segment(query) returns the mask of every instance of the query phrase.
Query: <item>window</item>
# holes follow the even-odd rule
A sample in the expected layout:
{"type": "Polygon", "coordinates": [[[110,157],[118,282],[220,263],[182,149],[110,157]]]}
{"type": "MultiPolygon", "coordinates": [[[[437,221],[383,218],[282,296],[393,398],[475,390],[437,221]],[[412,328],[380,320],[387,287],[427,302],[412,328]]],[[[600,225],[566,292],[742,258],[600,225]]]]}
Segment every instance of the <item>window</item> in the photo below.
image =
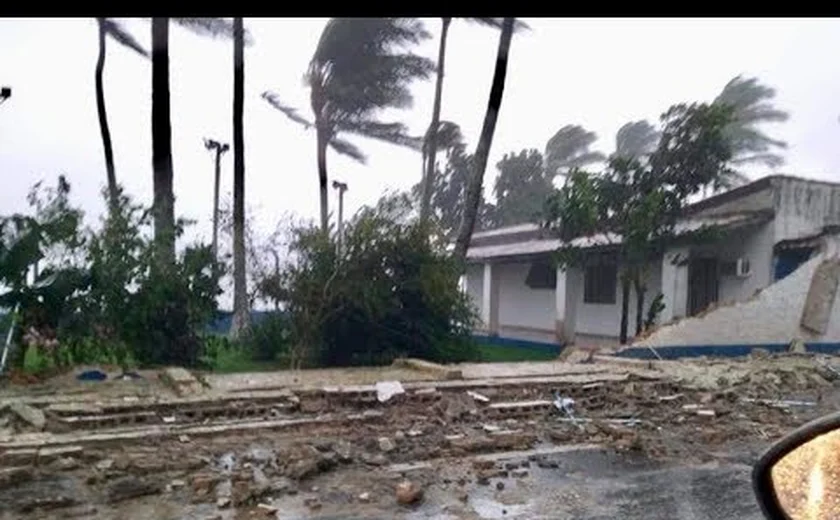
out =
{"type": "Polygon", "coordinates": [[[548,289],[555,290],[557,281],[557,272],[556,267],[547,261],[539,261],[531,264],[526,277],[525,284],[532,289],[548,289]]]}
{"type": "Polygon", "coordinates": [[[598,254],[591,257],[587,262],[584,274],[584,303],[595,304],[616,304],[617,275],[617,264],[614,256],[606,254],[598,254]]]}

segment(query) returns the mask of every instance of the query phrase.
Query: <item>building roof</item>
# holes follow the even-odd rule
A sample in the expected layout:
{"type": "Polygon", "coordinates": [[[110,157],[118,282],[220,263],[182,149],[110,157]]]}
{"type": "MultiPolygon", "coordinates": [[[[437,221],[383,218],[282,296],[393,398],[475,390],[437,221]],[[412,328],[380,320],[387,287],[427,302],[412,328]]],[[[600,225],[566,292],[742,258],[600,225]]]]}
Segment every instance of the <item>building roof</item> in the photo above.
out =
{"type": "MultiPolygon", "coordinates": [[[[496,259],[536,255],[549,253],[558,249],[563,245],[563,241],[555,237],[545,237],[491,244],[471,246],[467,252],[467,261],[474,260],[496,259]]],[[[687,218],[678,222],[674,231],[679,235],[699,230],[705,227],[723,228],[729,230],[764,222],[773,217],[770,213],[763,212],[744,212],[708,217],[687,218]]],[[[595,235],[577,238],[571,241],[569,245],[582,248],[593,248],[605,246],[617,245],[621,243],[621,236],[613,233],[600,233],[595,235]]],[[[504,229],[517,228],[517,232],[506,232],[515,236],[527,232],[537,232],[541,228],[536,224],[524,224],[481,233],[500,232],[504,234],[504,229]]]]}

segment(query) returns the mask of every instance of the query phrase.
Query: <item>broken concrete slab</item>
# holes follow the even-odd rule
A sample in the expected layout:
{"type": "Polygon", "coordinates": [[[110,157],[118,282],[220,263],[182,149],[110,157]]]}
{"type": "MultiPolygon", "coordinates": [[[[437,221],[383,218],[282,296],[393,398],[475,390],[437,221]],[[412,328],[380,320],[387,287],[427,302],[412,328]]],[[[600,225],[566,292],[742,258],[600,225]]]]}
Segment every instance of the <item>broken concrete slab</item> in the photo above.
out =
{"type": "Polygon", "coordinates": [[[0,414],[13,414],[15,418],[25,423],[27,427],[39,431],[45,430],[46,425],[46,417],[43,411],[37,408],[28,405],[20,401],[15,400],[6,403],[0,406],[0,414]]]}
{"type": "Polygon", "coordinates": [[[801,327],[812,333],[822,335],[826,333],[832,313],[836,298],[838,287],[840,283],[840,259],[833,258],[824,260],[816,269],[813,275],[803,308],[800,323],[801,327]]]}
{"type": "Polygon", "coordinates": [[[179,396],[194,395],[203,392],[204,388],[202,384],[187,370],[181,367],[168,367],[160,372],[159,377],[164,382],[179,396]]]}

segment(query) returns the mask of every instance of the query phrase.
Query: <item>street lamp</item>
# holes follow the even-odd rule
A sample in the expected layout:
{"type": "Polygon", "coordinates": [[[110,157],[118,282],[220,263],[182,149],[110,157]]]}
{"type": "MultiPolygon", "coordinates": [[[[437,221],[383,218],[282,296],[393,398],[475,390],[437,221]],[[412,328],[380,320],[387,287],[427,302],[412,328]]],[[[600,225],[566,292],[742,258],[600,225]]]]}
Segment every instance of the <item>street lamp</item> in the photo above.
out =
{"type": "Polygon", "coordinates": [[[339,257],[340,257],[342,251],[343,235],[343,197],[348,188],[348,184],[334,180],[332,183],[332,187],[338,191],[339,195],[338,224],[337,252],[339,257]]]}
{"type": "Polygon", "coordinates": [[[11,87],[5,86],[1,87],[0,88],[0,104],[1,104],[11,97],[12,92],[11,87]]]}

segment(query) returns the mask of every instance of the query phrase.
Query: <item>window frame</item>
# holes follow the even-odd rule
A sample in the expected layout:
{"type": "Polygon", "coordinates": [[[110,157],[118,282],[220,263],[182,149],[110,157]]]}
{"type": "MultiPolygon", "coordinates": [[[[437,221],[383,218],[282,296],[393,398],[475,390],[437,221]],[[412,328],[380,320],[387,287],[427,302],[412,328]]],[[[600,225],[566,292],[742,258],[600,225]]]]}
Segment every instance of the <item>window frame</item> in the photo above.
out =
{"type": "Polygon", "coordinates": [[[584,266],[584,289],[583,300],[585,304],[598,305],[615,305],[617,301],[618,279],[618,264],[616,255],[611,253],[596,253],[589,255],[584,266]]]}

